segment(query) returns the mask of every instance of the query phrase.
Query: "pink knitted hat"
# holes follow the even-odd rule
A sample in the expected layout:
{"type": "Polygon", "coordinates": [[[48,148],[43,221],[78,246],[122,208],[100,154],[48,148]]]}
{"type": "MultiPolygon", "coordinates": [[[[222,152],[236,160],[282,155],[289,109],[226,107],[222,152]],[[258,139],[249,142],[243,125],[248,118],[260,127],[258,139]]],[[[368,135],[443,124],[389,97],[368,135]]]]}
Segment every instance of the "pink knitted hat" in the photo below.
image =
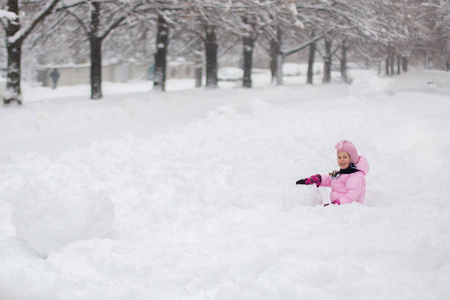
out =
{"type": "Polygon", "coordinates": [[[352,163],[357,164],[359,161],[359,156],[356,148],[352,142],[347,140],[343,140],[339,142],[335,147],[337,150],[337,152],[342,152],[342,151],[346,152],[350,155],[351,161],[352,163]]]}

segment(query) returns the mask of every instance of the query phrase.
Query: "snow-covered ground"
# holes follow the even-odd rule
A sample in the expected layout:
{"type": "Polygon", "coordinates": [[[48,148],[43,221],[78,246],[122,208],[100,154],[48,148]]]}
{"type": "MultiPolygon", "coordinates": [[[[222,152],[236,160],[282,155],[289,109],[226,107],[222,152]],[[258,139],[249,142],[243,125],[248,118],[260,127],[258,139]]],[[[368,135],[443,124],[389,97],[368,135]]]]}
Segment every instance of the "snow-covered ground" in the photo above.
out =
{"type": "Polygon", "coordinates": [[[254,75],[254,89],[241,89],[238,82],[220,82],[217,90],[194,89],[192,80],[169,81],[166,93],[153,92],[148,82],[104,85],[104,100],[89,101],[89,86],[61,87],[55,90],[28,85],[24,85],[24,104],[0,107],[0,300],[175,299],[269,299],[450,299],[450,193],[448,171],[450,167],[450,73],[435,71],[415,71],[390,78],[381,78],[371,71],[352,70],[353,85],[338,84],[306,86],[304,77],[286,77],[284,87],[271,87],[267,72],[254,75]],[[323,207],[317,203],[328,201],[329,189],[294,185],[300,178],[337,169],[334,145],[344,138],[353,141],[370,163],[366,203],[323,207]]]}

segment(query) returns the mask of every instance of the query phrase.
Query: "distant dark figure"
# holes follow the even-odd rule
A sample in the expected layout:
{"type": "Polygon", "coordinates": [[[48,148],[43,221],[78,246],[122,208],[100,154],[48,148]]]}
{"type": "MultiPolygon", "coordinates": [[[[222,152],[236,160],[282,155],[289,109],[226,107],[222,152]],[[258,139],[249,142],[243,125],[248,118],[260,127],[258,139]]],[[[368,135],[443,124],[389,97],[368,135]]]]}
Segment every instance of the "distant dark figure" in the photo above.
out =
{"type": "Polygon", "coordinates": [[[55,68],[50,74],[51,79],[52,77],[53,85],[53,89],[56,89],[58,80],[60,76],[60,75],[57,69],[55,68]]]}
{"type": "Polygon", "coordinates": [[[447,72],[450,71],[450,62],[448,59],[445,64],[445,69],[447,72]]]}

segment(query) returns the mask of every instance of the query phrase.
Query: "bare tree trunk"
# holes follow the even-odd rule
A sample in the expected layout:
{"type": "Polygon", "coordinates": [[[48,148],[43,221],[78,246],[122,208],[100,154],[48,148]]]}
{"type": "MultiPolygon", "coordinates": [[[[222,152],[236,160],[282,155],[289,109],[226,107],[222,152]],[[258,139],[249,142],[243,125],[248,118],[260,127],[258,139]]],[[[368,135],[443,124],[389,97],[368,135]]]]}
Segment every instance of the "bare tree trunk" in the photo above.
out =
{"type": "Polygon", "coordinates": [[[276,85],[283,85],[283,80],[282,67],[284,58],[282,53],[281,51],[282,37],[283,33],[281,28],[279,26],[277,29],[277,34],[276,38],[272,38],[271,41],[271,48],[270,46],[271,54],[271,65],[272,81],[273,83],[276,79],[276,85]]]}
{"type": "Polygon", "coordinates": [[[332,40],[328,38],[325,38],[325,54],[326,52],[324,59],[324,68],[323,83],[325,83],[326,84],[331,82],[331,76],[332,56],[332,40]]]}
{"type": "Polygon", "coordinates": [[[390,73],[392,76],[395,75],[395,55],[393,54],[391,54],[390,59],[390,66],[391,68],[390,73]]]}
{"type": "Polygon", "coordinates": [[[18,43],[7,43],[7,52],[8,56],[7,63],[7,73],[6,92],[3,96],[5,105],[13,101],[17,101],[20,105],[21,103],[21,49],[22,44],[18,43]]]}
{"type": "MultiPolygon", "coordinates": [[[[315,59],[316,46],[316,42],[313,42],[309,47],[308,67],[307,74],[307,83],[309,84],[313,84],[313,75],[314,71],[313,67],[315,59]]],[[[314,34],[311,36],[314,37],[314,34]]]]}
{"type": "Polygon", "coordinates": [[[90,52],[91,66],[90,72],[91,90],[91,99],[95,100],[102,98],[102,53],[101,49],[102,45],[102,40],[99,36],[100,18],[100,2],[92,2],[91,19],[91,30],[89,34],[90,46],[91,54],[90,52]]]}
{"type": "Polygon", "coordinates": [[[274,82],[277,75],[276,73],[278,69],[277,64],[278,60],[276,58],[276,54],[279,50],[278,49],[278,44],[276,40],[275,39],[271,39],[270,44],[271,62],[270,61],[271,77],[271,81],[274,82]]]}
{"type": "MultiPolygon", "coordinates": [[[[3,24],[6,32],[6,36],[7,60],[7,76],[6,91],[3,96],[4,104],[7,104],[13,101],[17,101],[21,105],[21,50],[23,43],[26,38],[34,29],[38,24],[44,20],[47,16],[51,14],[56,5],[58,4],[59,0],[51,0],[43,9],[34,16],[35,17],[22,32],[19,32],[21,28],[20,23],[20,19],[12,20],[6,20],[3,24]]],[[[19,0],[7,0],[6,9],[19,17],[19,0]]]]}
{"type": "Polygon", "coordinates": [[[390,68],[389,66],[390,64],[390,60],[389,55],[386,59],[385,64],[385,72],[386,76],[389,76],[390,74],[390,70],[389,72],[390,68]]]}
{"type": "Polygon", "coordinates": [[[348,83],[347,61],[347,50],[346,43],[345,41],[341,42],[343,43],[341,48],[342,56],[340,62],[340,64],[341,78],[343,82],[348,83]]]}
{"type": "Polygon", "coordinates": [[[217,57],[218,51],[218,46],[215,32],[214,27],[210,26],[206,26],[205,54],[206,58],[206,88],[217,88],[218,84],[218,61],[217,57]]]}
{"type": "Polygon", "coordinates": [[[7,52],[8,56],[7,65],[7,73],[6,92],[3,96],[5,105],[13,101],[17,101],[20,105],[21,103],[21,49],[22,44],[18,43],[8,44],[7,42],[7,52]]]}
{"type": "Polygon", "coordinates": [[[253,58],[254,43],[255,41],[253,37],[244,37],[243,40],[243,48],[244,66],[243,83],[243,87],[247,88],[251,88],[252,86],[252,81],[251,74],[252,70],[253,58]]]}
{"type": "Polygon", "coordinates": [[[401,57],[403,57],[399,54],[397,57],[397,74],[400,75],[401,73],[401,57]]]}
{"type": "Polygon", "coordinates": [[[424,65],[425,70],[428,70],[430,65],[430,61],[428,49],[425,54],[425,58],[424,65]]]}
{"type": "Polygon", "coordinates": [[[90,56],[91,60],[90,78],[91,84],[91,99],[96,100],[102,98],[102,54],[101,52],[102,40],[98,38],[93,38],[90,40],[91,54],[90,56]]]}
{"type": "Polygon", "coordinates": [[[408,70],[408,58],[406,55],[402,57],[402,66],[403,72],[407,72],[408,70]]]}
{"type": "MultiPolygon", "coordinates": [[[[8,20],[6,30],[6,38],[7,56],[8,54],[7,63],[7,73],[6,92],[3,96],[5,105],[15,100],[16,101],[21,104],[21,92],[20,88],[21,74],[21,50],[22,42],[18,41],[11,43],[8,38],[12,38],[20,29],[20,23],[14,21],[8,20]]],[[[18,0],[8,0],[8,11],[15,13],[17,16],[19,13],[18,4],[18,0]]]]}
{"type": "Polygon", "coordinates": [[[169,26],[163,16],[160,15],[158,18],[157,35],[156,42],[155,65],[155,69],[154,84],[153,89],[161,91],[165,91],[166,75],[167,54],[169,30],[169,26]]]}
{"type": "MultiPolygon", "coordinates": [[[[253,54],[255,42],[255,34],[251,31],[248,35],[243,37],[243,81],[242,85],[246,88],[252,88],[252,76],[253,58],[253,54]]],[[[242,19],[244,23],[254,28],[254,24],[252,24],[252,19],[246,16],[242,19]]]]}

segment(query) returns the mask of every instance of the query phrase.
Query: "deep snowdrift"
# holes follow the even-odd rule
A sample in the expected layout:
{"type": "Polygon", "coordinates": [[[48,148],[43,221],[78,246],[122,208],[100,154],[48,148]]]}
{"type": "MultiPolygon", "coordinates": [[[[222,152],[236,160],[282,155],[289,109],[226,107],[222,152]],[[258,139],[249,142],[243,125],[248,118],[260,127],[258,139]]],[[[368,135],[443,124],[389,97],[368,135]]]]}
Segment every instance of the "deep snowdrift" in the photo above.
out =
{"type": "Polygon", "coordinates": [[[88,101],[85,87],[66,87],[54,91],[32,86],[24,90],[30,101],[21,107],[4,107],[0,111],[1,138],[0,143],[0,299],[276,299],[448,299],[450,295],[450,208],[448,178],[449,161],[450,72],[413,72],[392,78],[380,78],[368,71],[353,71],[353,85],[305,86],[304,78],[288,77],[284,87],[270,87],[264,74],[257,78],[254,89],[248,90],[234,87],[235,83],[224,83],[218,90],[188,89],[181,81],[169,83],[169,93],[150,92],[147,84],[106,85],[105,100],[88,101]],[[324,207],[317,203],[328,201],[329,190],[295,186],[296,179],[337,169],[334,144],[344,138],[352,140],[370,163],[371,171],[367,177],[367,197],[364,205],[354,204],[324,207]]]}

